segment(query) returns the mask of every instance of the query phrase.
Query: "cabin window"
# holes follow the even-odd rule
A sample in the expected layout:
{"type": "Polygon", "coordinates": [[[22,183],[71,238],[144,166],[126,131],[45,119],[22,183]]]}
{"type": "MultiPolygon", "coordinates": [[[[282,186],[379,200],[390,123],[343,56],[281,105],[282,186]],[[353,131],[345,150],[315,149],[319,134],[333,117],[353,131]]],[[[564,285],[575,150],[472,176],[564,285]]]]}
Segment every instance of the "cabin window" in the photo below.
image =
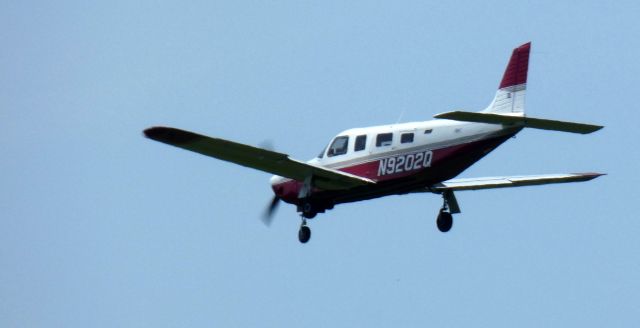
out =
{"type": "Polygon", "coordinates": [[[433,130],[432,129],[428,129],[424,131],[424,134],[431,134],[433,130]]]}
{"type": "Polygon", "coordinates": [[[376,138],[376,146],[379,147],[389,146],[392,144],[393,134],[391,133],[385,133],[383,134],[378,134],[376,138]]]}
{"type": "Polygon", "coordinates": [[[414,133],[403,133],[401,136],[401,143],[412,143],[414,140],[414,133]]]}
{"type": "Polygon", "coordinates": [[[366,135],[360,135],[356,137],[355,142],[354,151],[360,151],[365,149],[366,145],[366,135]]]}
{"type": "Polygon", "coordinates": [[[340,136],[335,138],[328,150],[327,155],[329,157],[345,154],[347,153],[348,141],[349,137],[347,136],[340,136]]]}

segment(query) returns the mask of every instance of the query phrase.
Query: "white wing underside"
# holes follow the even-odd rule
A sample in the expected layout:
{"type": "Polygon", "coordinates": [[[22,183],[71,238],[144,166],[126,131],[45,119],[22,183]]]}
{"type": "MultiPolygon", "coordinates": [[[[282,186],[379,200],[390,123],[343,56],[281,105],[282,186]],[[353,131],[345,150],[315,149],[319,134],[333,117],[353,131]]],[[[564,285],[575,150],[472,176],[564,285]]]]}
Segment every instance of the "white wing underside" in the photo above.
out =
{"type": "Polygon", "coordinates": [[[437,192],[450,191],[473,190],[516,187],[561,183],[578,182],[588,181],[603,175],[599,173],[573,173],[571,174],[554,174],[538,175],[516,176],[492,177],[453,179],[436,184],[430,187],[429,191],[437,192]]]}

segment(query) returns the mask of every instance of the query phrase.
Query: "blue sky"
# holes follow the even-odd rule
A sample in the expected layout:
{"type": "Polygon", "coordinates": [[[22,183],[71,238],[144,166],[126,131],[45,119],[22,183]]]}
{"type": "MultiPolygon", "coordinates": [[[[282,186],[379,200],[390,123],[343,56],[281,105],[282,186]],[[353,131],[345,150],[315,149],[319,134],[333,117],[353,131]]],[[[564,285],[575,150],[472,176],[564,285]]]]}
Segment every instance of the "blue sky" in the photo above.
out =
{"type": "Polygon", "coordinates": [[[637,2],[510,2],[344,1],[168,2],[145,1],[75,2],[7,1],[0,3],[0,178],[0,327],[305,327],[541,326],[630,327],[640,322],[640,219],[637,82],[640,52],[637,2]],[[396,122],[426,120],[436,113],[457,109],[480,110],[492,99],[512,48],[533,41],[526,109],[531,116],[604,124],[607,128],[588,136],[526,130],[464,173],[463,177],[594,171],[610,174],[589,183],[458,193],[462,210],[449,234],[438,233],[434,222],[441,200],[435,195],[399,196],[340,206],[310,222],[314,237],[306,246],[297,242],[299,219],[293,207],[282,206],[269,229],[258,218],[270,199],[269,175],[156,143],[141,137],[143,128],[164,124],[255,145],[271,139],[276,149],[301,159],[312,158],[336,133],[347,128],[396,122]]]}

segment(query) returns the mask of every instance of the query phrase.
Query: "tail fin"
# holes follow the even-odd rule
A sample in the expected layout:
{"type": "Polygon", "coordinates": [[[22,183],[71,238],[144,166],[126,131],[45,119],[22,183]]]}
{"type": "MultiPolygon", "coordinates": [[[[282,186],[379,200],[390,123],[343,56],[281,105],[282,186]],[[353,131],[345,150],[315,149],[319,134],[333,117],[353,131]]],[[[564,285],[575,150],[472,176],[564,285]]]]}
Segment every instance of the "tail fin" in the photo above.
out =
{"type": "Polygon", "coordinates": [[[585,134],[595,132],[604,126],[564,121],[525,117],[524,105],[528,68],[529,56],[531,43],[529,42],[514,49],[493,102],[484,110],[480,112],[472,112],[456,111],[438,114],[433,117],[438,118],[469,122],[506,125],[507,126],[518,126],[532,128],[585,134]]]}
{"type": "Polygon", "coordinates": [[[492,102],[483,112],[487,113],[510,114],[514,114],[520,116],[524,116],[525,110],[525,97],[529,58],[531,43],[529,42],[514,49],[502,79],[498,90],[492,102]]]}

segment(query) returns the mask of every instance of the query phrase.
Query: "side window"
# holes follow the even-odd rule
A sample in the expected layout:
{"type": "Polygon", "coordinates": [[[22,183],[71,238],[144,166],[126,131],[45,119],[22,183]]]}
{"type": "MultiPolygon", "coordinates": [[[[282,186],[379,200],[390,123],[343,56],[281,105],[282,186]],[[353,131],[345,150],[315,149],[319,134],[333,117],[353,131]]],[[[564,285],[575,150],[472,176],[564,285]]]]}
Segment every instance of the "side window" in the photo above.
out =
{"type": "Polygon", "coordinates": [[[349,137],[347,136],[340,136],[335,138],[333,142],[329,148],[327,155],[329,157],[345,154],[347,153],[348,141],[349,137]]]}
{"type": "Polygon", "coordinates": [[[378,147],[389,146],[392,144],[393,134],[391,133],[385,133],[383,134],[378,134],[376,138],[376,146],[378,147]]]}
{"type": "Polygon", "coordinates": [[[412,143],[414,140],[414,133],[403,133],[401,136],[401,143],[412,143]]]}
{"type": "Polygon", "coordinates": [[[355,140],[355,144],[354,151],[360,151],[365,149],[366,145],[366,135],[358,135],[355,140]]]}

